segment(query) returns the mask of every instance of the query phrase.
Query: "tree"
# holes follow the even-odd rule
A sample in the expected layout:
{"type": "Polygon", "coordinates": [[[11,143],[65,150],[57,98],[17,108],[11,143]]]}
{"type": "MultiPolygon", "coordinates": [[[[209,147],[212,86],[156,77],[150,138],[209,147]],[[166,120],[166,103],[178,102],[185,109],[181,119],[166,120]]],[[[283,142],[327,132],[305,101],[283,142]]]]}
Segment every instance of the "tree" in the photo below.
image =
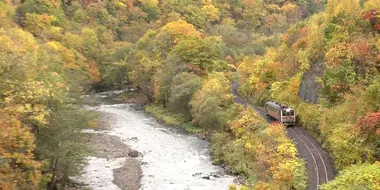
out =
{"type": "Polygon", "coordinates": [[[0,79],[2,82],[0,85],[0,131],[0,173],[2,174],[0,178],[0,188],[9,189],[37,189],[41,176],[40,169],[41,163],[34,158],[35,138],[33,134],[37,127],[45,124],[48,110],[45,104],[50,95],[50,91],[44,82],[38,80],[38,74],[41,71],[36,58],[38,58],[38,45],[32,35],[18,28],[0,29],[0,79]]]}
{"type": "Polygon", "coordinates": [[[255,30],[259,28],[262,24],[260,19],[266,15],[266,10],[261,6],[254,6],[243,10],[241,16],[243,17],[237,21],[237,27],[241,29],[248,30],[255,30]]]}
{"type": "Polygon", "coordinates": [[[219,8],[216,8],[211,4],[207,5],[204,5],[201,9],[202,12],[207,21],[212,22],[219,21],[220,19],[220,13],[218,9],[219,8]]]}
{"type": "Polygon", "coordinates": [[[156,0],[139,0],[139,1],[142,5],[142,9],[143,11],[148,13],[148,17],[150,20],[154,20],[158,18],[159,16],[160,10],[158,6],[158,3],[160,3],[156,0]]]}
{"type": "Polygon", "coordinates": [[[380,1],[378,0],[366,0],[364,3],[364,7],[366,10],[375,9],[379,9],[380,7],[380,1]]]}
{"type": "Polygon", "coordinates": [[[357,0],[348,0],[344,2],[337,0],[331,0],[327,2],[327,3],[325,12],[328,18],[328,19],[339,14],[340,13],[344,11],[347,14],[355,15],[360,14],[360,8],[359,1],[357,0]]]}
{"type": "Polygon", "coordinates": [[[23,23],[22,22],[24,18],[27,13],[33,13],[41,15],[46,14],[54,16],[56,19],[54,23],[58,26],[64,26],[66,22],[66,18],[64,13],[63,10],[56,6],[53,1],[45,0],[27,0],[21,4],[17,9],[17,13],[19,17],[19,23],[23,23]]]}
{"type": "Polygon", "coordinates": [[[379,34],[380,32],[380,11],[378,11],[374,9],[373,9],[369,11],[368,11],[364,17],[365,19],[369,20],[370,23],[375,33],[377,31],[379,34]]]}
{"type": "Polygon", "coordinates": [[[38,36],[44,39],[47,39],[52,30],[52,23],[56,17],[45,14],[41,15],[40,15],[33,13],[32,14],[28,13],[25,16],[23,23],[24,28],[36,36],[38,36]]]}
{"type": "Polygon", "coordinates": [[[154,77],[156,72],[158,68],[162,63],[160,55],[155,52],[154,49],[153,43],[151,43],[155,38],[158,32],[152,31],[147,31],[144,35],[138,42],[135,47],[129,49],[128,53],[125,57],[125,61],[128,66],[129,70],[129,77],[134,84],[142,89],[144,93],[148,98],[149,102],[153,102],[154,94],[153,90],[154,82],[154,77]]]}
{"type": "Polygon", "coordinates": [[[189,0],[169,0],[166,4],[163,10],[167,10],[170,14],[170,12],[175,12],[181,14],[184,19],[189,23],[200,28],[202,28],[206,25],[206,21],[204,17],[202,16],[202,12],[200,8],[197,5],[195,1],[189,0]]]}
{"type": "Polygon", "coordinates": [[[92,82],[92,83],[96,84],[100,82],[101,80],[101,74],[98,69],[96,62],[94,60],[90,60],[88,64],[87,63],[87,67],[86,69],[90,78],[90,79],[92,82]]]}
{"type": "Polygon", "coordinates": [[[198,32],[194,26],[194,25],[188,23],[182,20],[178,20],[180,21],[175,21],[167,23],[166,25],[162,27],[161,32],[166,32],[170,34],[172,38],[172,41],[177,42],[180,40],[181,40],[188,37],[192,37],[199,38],[200,36],[200,32],[198,32]]]}
{"type": "Polygon", "coordinates": [[[348,62],[345,63],[345,64],[338,66],[338,68],[327,71],[323,78],[323,87],[321,91],[321,96],[326,100],[328,105],[333,105],[342,101],[343,101],[343,95],[348,92],[350,91],[351,87],[357,83],[357,77],[353,65],[348,62]]]}
{"type": "Polygon", "coordinates": [[[232,50],[236,48],[241,48],[246,46],[249,45],[250,39],[251,41],[250,36],[245,33],[240,31],[235,27],[232,25],[227,25],[223,24],[225,25],[215,25],[211,32],[212,35],[215,36],[222,36],[223,40],[224,43],[232,50]]]}
{"type": "MultiPolygon", "coordinates": [[[[52,124],[51,116],[55,114],[54,105],[63,105],[69,102],[74,103],[76,96],[75,92],[80,91],[83,80],[83,76],[84,60],[83,56],[76,51],[68,48],[56,41],[43,42],[48,39],[36,39],[32,34],[25,31],[15,25],[0,29],[0,79],[2,82],[0,85],[0,128],[1,132],[0,147],[0,174],[0,189],[33,189],[44,188],[44,180],[51,170],[45,168],[46,163],[41,160],[40,154],[36,155],[36,147],[39,148],[40,144],[36,145],[35,140],[39,138],[40,131],[48,130],[48,126],[52,125],[51,129],[58,125],[59,122],[52,124]]],[[[44,38],[41,34],[53,24],[53,16],[36,14],[32,13],[25,13],[25,27],[35,33],[37,37],[44,38]]],[[[79,122],[73,118],[69,118],[74,120],[71,126],[76,126],[79,122]]],[[[49,138],[56,139],[55,133],[50,133],[49,138]]],[[[74,166],[73,162],[69,164],[74,166]]]]}
{"type": "Polygon", "coordinates": [[[48,164],[41,170],[51,173],[51,177],[48,183],[48,189],[56,189],[57,183],[64,184],[69,181],[69,176],[77,175],[85,162],[86,147],[84,143],[84,137],[81,133],[81,130],[87,127],[89,122],[88,113],[73,105],[56,105],[51,111],[51,113],[48,126],[42,128],[38,131],[36,145],[38,146],[36,151],[39,159],[43,162],[48,164]]]}
{"type": "Polygon", "coordinates": [[[207,82],[205,82],[200,90],[194,94],[190,102],[191,107],[191,112],[193,119],[193,123],[198,125],[207,130],[217,130],[222,131],[225,129],[227,122],[230,117],[230,110],[233,102],[232,97],[230,83],[223,73],[213,73],[208,76],[207,82]]]}
{"type": "Polygon", "coordinates": [[[35,160],[34,153],[35,144],[34,143],[34,136],[29,127],[21,123],[20,119],[7,113],[9,111],[0,108],[0,174],[0,189],[37,189],[41,175],[40,170],[41,164],[35,160]]]}
{"type": "Polygon", "coordinates": [[[230,128],[235,137],[238,138],[248,134],[253,134],[258,133],[258,132],[263,130],[268,127],[264,120],[261,119],[257,114],[255,110],[249,107],[249,108],[245,110],[240,112],[238,116],[232,121],[228,124],[230,124],[230,128]]]}
{"type": "Polygon", "coordinates": [[[222,41],[215,37],[208,37],[204,39],[195,38],[193,39],[184,40],[179,43],[175,46],[171,52],[171,54],[175,54],[179,56],[182,61],[187,64],[190,69],[194,68],[204,72],[221,71],[226,69],[227,65],[222,59],[221,51],[222,45],[222,41]]]}
{"type": "Polygon", "coordinates": [[[84,46],[83,51],[84,49],[84,55],[88,56],[89,57],[96,58],[99,54],[101,46],[101,45],[97,36],[96,32],[92,29],[86,27],[82,29],[81,33],[82,39],[83,37],[84,46]]]}
{"type": "Polygon", "coordinates": [[[179,112],[184,114],[187,119],[191,120],[190,109],[189,103],[191,98],[192,98],[193,94],[201,88],[201,81],[199,76],[189,73],[185,72],[177,75],[173,78],[171,83],[170,92],[169,102],[171,106],[173,113],[175,113],[179,112]]]}
{"type": "MultiPolygon", "coordinates": [[[[376,113],[372,113],[368,114],[359,120],[357,125],[355,128],[358,133],[359,136],[364,139],[363,143],[367,146],[373,151],[373,155],[375,160],[379,160],[380,158],[380,113],[378,112],[376,113]]],[[[372,160],[371,155],[369,158],[365,158],[368,160],[372,160]]]]}
{"type": "MultiPolygon", "coordinates": [[[[280,10],[287,18],[288,23],[292,24],[295,23],[300,20],[301,16],[301,14],[300,10],[298,6],[292,3],[288,3],[286,4],[280,8],[280,10]]],[[[314,0],[310,0],[312,1],[314,0]]]]}

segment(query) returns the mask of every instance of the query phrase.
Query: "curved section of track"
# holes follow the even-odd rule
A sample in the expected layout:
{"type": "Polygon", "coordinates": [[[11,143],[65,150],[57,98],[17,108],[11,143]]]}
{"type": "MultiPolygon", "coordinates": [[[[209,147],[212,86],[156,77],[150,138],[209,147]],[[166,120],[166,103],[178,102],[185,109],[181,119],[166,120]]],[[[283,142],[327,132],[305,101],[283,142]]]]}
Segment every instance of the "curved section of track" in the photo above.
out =
{"type": "Polygon", "coordinates": [[[295,126],[295,127],[287,127],[288,136],[293,139],[297,146],[298,151],[300,157],[306,161],[308,177],[308,189],[319,189],[319,185],[323,184],[334,178],[335,174],[333,164],[327,153],[322,149],[320,145],[316,143],[314,139],[303,129],[300,127],[295,126]]]}
{"type": "MultiPolygon", "coordinates": [[[[295,143],[300,157],[305,160],[307,169],[308,179],[308,190],[318,190],[320,185],[334,179],[336,172],[332,161],[327,152],[325,152],[316,140],[305,130],[299,126],[295,126],[291,127],[287,127],[287,131],[288,135],[295,143]]],[[[232,91],[235,96],[235,102],[242,105],[246,107],[248,106],[247,102],[241,97],[239,95],[237,91],[238,83],[234,82],[232,86],[232,91]]],[[[252,106],[261,116],[269,122],[275,122],[272,119],[267,117],[265,111],[262,107],[252,106]]]]}

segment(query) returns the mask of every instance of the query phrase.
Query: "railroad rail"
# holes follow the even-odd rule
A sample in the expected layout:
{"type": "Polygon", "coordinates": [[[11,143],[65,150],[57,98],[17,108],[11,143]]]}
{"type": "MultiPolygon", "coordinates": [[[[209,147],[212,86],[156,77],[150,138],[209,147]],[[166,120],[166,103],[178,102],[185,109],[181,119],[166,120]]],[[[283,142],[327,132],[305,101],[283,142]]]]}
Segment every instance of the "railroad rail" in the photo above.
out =
{"type": "Polygon", "coordinates": [[[309,137],[300,132],[301,127],[287,127],[288,136],[296,142],[299,151],[300,157],[306,161],[309,178],[308,179],[308,189],[319,189],[319,185],[320,185],[329,181],[329,176],[326,164],[325,159],[320,152],[320,148],[315,146],[313,142],[309,138],[309,137]]]}

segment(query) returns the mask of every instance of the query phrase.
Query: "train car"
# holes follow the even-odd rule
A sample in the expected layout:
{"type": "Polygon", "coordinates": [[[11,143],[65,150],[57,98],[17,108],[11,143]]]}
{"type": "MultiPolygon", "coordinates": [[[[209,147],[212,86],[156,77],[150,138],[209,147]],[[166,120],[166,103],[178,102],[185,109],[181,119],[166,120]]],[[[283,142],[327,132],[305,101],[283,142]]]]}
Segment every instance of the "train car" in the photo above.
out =
{"type": "Polygon", "coordinates": [[[273,118],[287,126],[292,125],[294,125],[296,122],[296,114],[295,110],[285,105],[283,105],[277,102],[272,101],[268,101],[265,105],[266,111],[267,116],[269,116],[273,118]]]}

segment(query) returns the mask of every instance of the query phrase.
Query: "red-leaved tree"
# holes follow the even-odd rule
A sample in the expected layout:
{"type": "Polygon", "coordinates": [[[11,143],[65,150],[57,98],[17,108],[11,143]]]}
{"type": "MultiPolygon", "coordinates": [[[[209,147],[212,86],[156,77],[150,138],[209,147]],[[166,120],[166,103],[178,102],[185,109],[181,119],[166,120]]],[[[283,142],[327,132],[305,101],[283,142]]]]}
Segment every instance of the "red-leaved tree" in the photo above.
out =
{"type": "Polygon", "coordinates": [[[380,34],[380,11],[378,10],[373,9],[365,13],[364,18],[364,19],[368,20],[373,28],[373,30],[379,32],[380,34]]]}
{"type": "Polygon", "coordinates": [[[356,130],[361,137],[362,135],[365,139],[365,143],[374,150],[374,156],[376,160],[380,160],[380,112],[375,112],[377,113],[372,113],[368,114],[359,120],[356,127],[356,130]]]}

